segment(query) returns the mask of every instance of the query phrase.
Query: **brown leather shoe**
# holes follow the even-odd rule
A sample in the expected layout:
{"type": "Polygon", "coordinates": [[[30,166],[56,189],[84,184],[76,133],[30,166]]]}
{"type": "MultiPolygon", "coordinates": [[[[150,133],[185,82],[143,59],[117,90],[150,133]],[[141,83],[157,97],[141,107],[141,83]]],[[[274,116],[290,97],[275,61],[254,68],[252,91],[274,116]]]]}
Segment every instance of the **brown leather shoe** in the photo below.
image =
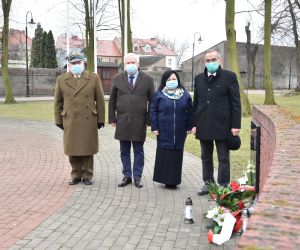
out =
{"type": "Polygon", "coordinates": [[[81,183],[81,179],[79,178],[74,178],[69,181],[69,185],[75,185],[79,183],[80,181],[81,183]]]}
{"type": "Polygon", "coordinates": [[[143,186],[140,182],[140,180],[134,180],[134,183],[135,187],[140,188],[144,187],[143,186]]]}
{"type": "Polygon", "coordinates": [[[120,184],[118,184],[118,187],[123,187],[127,185],[132,183],[132,179],[128,177],[125,176],[120,184]]]}

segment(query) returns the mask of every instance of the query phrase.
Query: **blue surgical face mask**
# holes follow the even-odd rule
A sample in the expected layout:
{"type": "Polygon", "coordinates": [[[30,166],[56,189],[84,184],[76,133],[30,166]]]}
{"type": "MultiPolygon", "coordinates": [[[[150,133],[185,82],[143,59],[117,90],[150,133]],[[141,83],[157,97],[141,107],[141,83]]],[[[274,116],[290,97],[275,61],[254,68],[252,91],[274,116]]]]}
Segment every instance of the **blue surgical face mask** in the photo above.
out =
{"type": "Polygon", "coordinates": [[[178,81],[176,80],[170,80],[166,81],[166,87],[169,89],[176,89],[178,86],[178,81]]]}
{"type": "Polygon", "coordinates": [[[213,74],[214,73],[216,72],[219,67],[219,63],[217,62],[210,62],[206,64],[206,67],[208,72],[213,74]]]}
{"type": "Polygon", "coordinates": [[[84,65],[83,63],[81,64],[75,64],[71,65],[70,70],[74,75],[80,75],[84,70],[84,65]]]}
{"type": "Polygon", "coordinates": [[[137,73],[138,69],[137,65],[135,64],[126,64],[125,68],[128,74],[131,75],[135,75],[137,73]]]}

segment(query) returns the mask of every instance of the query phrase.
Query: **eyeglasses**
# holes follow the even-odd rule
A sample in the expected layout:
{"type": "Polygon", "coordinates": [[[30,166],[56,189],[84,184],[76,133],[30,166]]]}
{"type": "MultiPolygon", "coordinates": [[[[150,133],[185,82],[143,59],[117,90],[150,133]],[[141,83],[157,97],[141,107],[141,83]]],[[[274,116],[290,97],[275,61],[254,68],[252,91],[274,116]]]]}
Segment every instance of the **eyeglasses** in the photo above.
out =
{"type": "Polygon", "coordinates": [[[211,62],[215,62],[219,59],[215,58],[211,58],[213,59],[205,59],[206,64],[207,63],[211,62]]]}

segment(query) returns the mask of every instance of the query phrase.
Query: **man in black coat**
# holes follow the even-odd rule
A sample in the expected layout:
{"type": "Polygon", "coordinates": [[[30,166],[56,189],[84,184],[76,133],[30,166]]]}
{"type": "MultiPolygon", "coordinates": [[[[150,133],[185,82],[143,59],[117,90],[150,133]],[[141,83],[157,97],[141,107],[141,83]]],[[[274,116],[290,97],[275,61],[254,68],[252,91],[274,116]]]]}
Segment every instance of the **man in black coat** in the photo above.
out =
{"type": "Polygon", "coordinates": [[[232,132],[232,136],[238,136],[241,125],[241,106],[238,82],[235,73],[227,70],[223,70],[220,65],[222,60],[218,50],[212,49],[207,51],[204,58],[205,62],[205,67],[204,72],[195,76],[193,108],[193,126],[192,133],[196,135],[196,139],[200,139],[203,179],[205,184],[198,193],[198,195],[204,195],[208,194],[207,184],[214,181],[213,150],[215,141],[219,163],[218,174],[218,183],[223,186],[227,186],[230,181],[230,163],[229,150],[226,142],[232,132]]]}

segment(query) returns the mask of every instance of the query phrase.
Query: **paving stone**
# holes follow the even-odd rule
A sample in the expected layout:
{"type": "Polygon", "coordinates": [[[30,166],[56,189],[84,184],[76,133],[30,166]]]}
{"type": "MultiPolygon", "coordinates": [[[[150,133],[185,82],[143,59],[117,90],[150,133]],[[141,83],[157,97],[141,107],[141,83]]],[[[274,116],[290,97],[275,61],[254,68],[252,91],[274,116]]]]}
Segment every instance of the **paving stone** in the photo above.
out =
{"type": "MultiPolygon", "coordinates": [[[[109,126],[99,132],[100,151],[94,158],[95,165],[94,182],[93,186],[86,186],[81,183],[75,186],[68,186],[70,168],[67,157],[63,154],[62,141],[62,134],[53,124],[45,122],[29,122],[0,119],[0,131],[7,135],[14,134],[16,138],[0,135],[0,141],[6,141],[6,148],[0,147],[0,152],[6,152],[4,157],[0,153],[0,162],[5,157],[6,162],[10,163],[5,167],[10,169],[15,174],[17,162],[22,162],[22,166],[27,168],[25,175],[15,180],[20,183],[19,188],[24,196],[20,197],[32,197],[32,204],[37,208],[37,204],[55,200],[45,213],[37,215],[32,211],[39,220],[27,226],[28,231],[11,245],[11,249],[24,249],[32,244],[38,249],[49,249],[50,245],[54,249],[150,249],[199,249],[203,246],[211,250],[211,246],[207,241],[206,221],[202,219],[209,205],[206,197],[197,197],[197,191],[202,184],[200,159],[188,153],[184,154],[184,165],[181,186],[175,190],[166,190],[163,185],[152,182],[153,168],[155,158],[156,142],[148,138],[145,144],[145,165],[142,180],[144,186],[141,190],[136,188],[132,184],[121,189],[116,186],[122,178],[119,144],[113,137],[114,130],[109,126]],[[183,224],[184,216],[185,201],[188,196],[192,197],[194,205],[193,210],[195,225],[183,224]],[[28,185],[24,185],[24,177],[28,179],[35,177],[34,186],[31,181],[30,192],[26,192],[28,185]],[[41,200],[40,191],[47,190],[48,199],[46,193],[41,200]],[[39,176],[39,182],[36,182],[36,176],[39,176]],[[33,149],[29,154],[28,148],[33,149]],[[44,146],[42,142],[48,142],[44,146]],[[28,172],[28,168],[33,170],[28,172]]],[[[229,246],[235,246],[240,237],[231,240],[229,246]]],[[[9,194],[12,198],[16,191],[9,194]]],[[[1,190],[6,187],[0,184],[1,190]]],[[[39,210],[44,208],[39,205],[39,210]]]]}

